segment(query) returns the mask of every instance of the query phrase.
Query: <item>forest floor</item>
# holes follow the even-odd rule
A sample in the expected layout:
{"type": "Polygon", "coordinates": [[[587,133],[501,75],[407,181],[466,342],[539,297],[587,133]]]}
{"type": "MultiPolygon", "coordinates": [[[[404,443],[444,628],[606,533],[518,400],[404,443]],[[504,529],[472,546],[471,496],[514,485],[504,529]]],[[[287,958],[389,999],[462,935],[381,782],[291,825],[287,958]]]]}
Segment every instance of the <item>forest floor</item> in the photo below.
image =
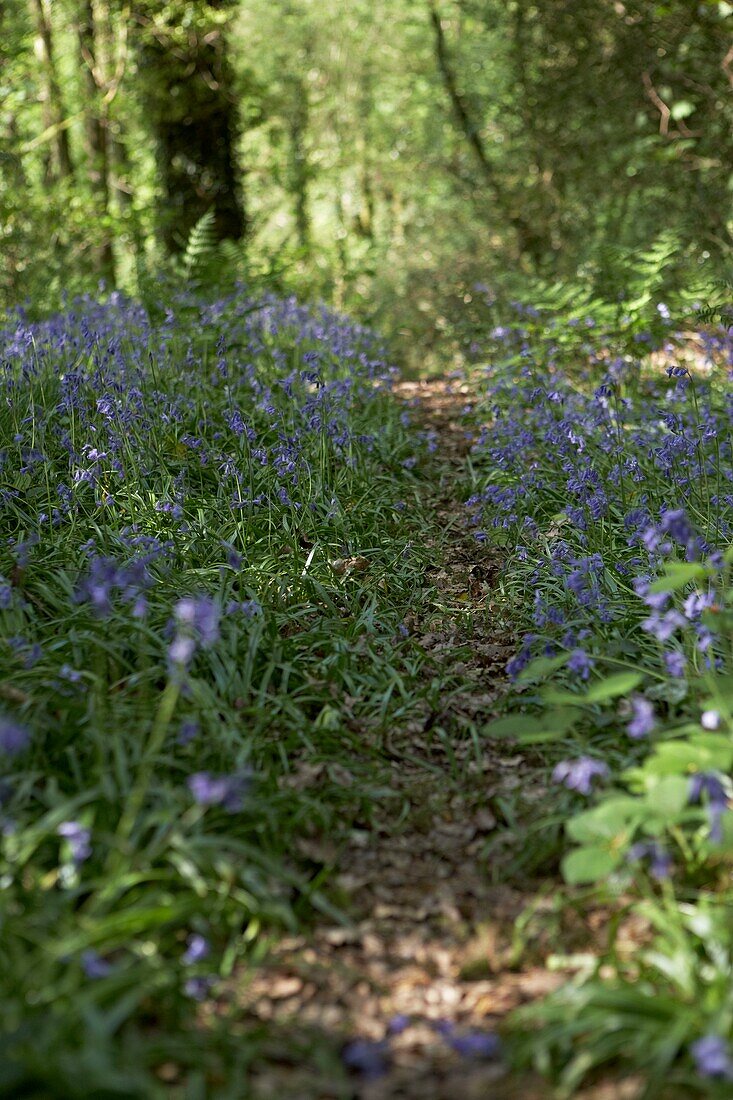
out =
{"type": "MultiPolygon", "coordinates": [[[[326,839],[313,856],[332,859],[335,881],[345,901],[348,924],[325,920],[306,933],[281,940],[247,985],[233,991],[245,1023],[260,1027],[266,1037],[251,1081],[255,1097],[285,1096],[293,1100],[424,1100],[485,1098],[540,1100],[551,1095],[539,1079],[513,1075],[499,1056],[491,1056],[491,1035],[510,1011],[545,995],[569,977],[569,971],[547,965],[550,954],[586,950],[603,925],[605,913],[570,916],[558,906],[556,868],[518,875],[512,864],[523,845],[522,810],[514,822],[505,819],[506,806],[537,806],[545,801],[547,779],[537,760],[477,737],[505,690],[504,667],[514,648],[495,596],[501,557],[477,543],[466,528],[462,494],[469,443],[459,415],[469,389],[454,379],[399,383],[396,396],[409,404],[419,425],[437,433],[436,478],[424,482],[434,520],[435,564],[430,581],[446,608],[462,608],[460,616],[446,614],[444,630],[426,633],[420,621],[409,624],[422,645],[452,665],[463,687],[445,701],[444,709],[394,729],[388,748],[391,787],[401,796],[393,801],[400,809],[372,829],[352,830],[345,844],[329,853],[326,839]],[[352,1075],[322,1051],[342,1046],[345,1038],[358,1044],[343,1060],[355,1062],[352,1075]],[[465,770],[460,794],[445,777],[457,767],[465,770]],[[445,735],[431,736],[437,726],[445,735]]],[[[598,1100],[635,1096],[634,1082],[625,1085],[602,1085],[581,1094],[598,1100]]],[[[299,781],[310,782],[306,763],[299,781]]]]}

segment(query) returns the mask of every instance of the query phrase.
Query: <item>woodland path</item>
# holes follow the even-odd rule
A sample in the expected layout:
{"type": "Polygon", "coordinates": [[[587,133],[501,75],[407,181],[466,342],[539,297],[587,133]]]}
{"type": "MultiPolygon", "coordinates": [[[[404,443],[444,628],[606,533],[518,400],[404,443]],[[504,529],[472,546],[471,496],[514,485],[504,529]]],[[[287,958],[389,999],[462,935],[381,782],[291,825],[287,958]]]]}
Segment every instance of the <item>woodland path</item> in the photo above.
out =
{"type": "MultiPolygon", "coordinates": [[[[492,634],[492,593],[501,563],[466,532],[460,485],[469,444],[459,415],[469,389],[453,379],[398,383],[396,396],[410,405],[418,424],[437,432],[436,481],[425,485],[435,517],[436,564],[430,581],[447,603],[476,613],[447,621],[443,632],[423,636],[421,643],[441,651],[441,660],[454,661],[463,688],[446,700],[444,711],[395,729],[389,748],[392,785],[409,811],[371,831],[358,832],[335,856],[337,884],[348,899],[349,927],[322,920],[309,934],[281,940],[249,985],[236,993],[246,1024],[261,1025],[267,1038],[251,1081],[253,1097],[295,1100],[519,1100],[544,1100],[551,1095],[540,1081],[510,1074],[499,1058],[461,1057],[440,1032],[447,1027],[454,1036],[490,1035],[509,1011],[554,989],[566,976],[548,971],[543,959],[560,942],[565,948],[578,929],[559,928],[554,879],[514,885],[511,874],[504,874],[520,836],[509,837],[509,852],[499,855],[494,874],[486,850],[499,825],[490,805],[522,784],[524,798],[541,799],[547,794],[538,768],[506,746],[480,741],[480,757],[465,731],[492,717],[503,688],[503,668],[514,649],[497,615],[492,634]],[[367,1061],[394,1018],[409,1018],[410,1024],[389,1039],[389,1069],[377,1078],[344,1072],[318,1050],[344,1035],[367,1042],[367,1061]],[[460,796],[443,781],[450,757],[462,759],[471,782],[460,796]],[[519,935],[514,925],[530,904],[535,916],[519,935]],[[447,733],[447,742],[430,735],[436,724],[447,733]],[[467,637],[466,618],[474,623],[467,637]]],[[[617,1100],[634,1094],[608,1086],[583,1094],[596,1100],[617,1100]]]]}

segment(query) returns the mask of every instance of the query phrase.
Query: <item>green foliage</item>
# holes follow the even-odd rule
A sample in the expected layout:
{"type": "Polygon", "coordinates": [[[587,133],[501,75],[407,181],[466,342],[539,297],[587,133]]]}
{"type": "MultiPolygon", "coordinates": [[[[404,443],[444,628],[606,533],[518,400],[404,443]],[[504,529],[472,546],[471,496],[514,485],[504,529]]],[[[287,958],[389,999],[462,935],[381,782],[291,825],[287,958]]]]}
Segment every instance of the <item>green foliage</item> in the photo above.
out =
{"type": "Polygon", "coordinates": [[[560,276],[592,301],[622,299],[635,312],[674,289],[723,278],[731,249],[730,127],[724,6],[640,1],[624,12],[600,0],[582,6],[549,0],[531,6],[486,0],[444,0],[434,5],[442,42],[428,4],[289,0],[285,10],[266,2],[212,4],[197,0],[134,7],[93,3],[94,24],[79,57],[83,5],[12,2],[5,17],[2,204],[5,245],[13,262],[6,268],[3,303],[44,296],[50,304],[69,288],[94,287],[101,273],[129,291],[144,291],[151,274],[170,269],[163,250],[180,252],[205,212],[216,210],[216,240],[229,238],[228,251],[305,296],[323,297],[377,317],[406,358],[418,364],[433,356],[436,339],[462,350],[474,341],[465,307],[480,281],[510,286],[529,277],[551,294],[560,276]],[[97,119],[108,142],[96,153],[89,143],[97,119]],[[44,53],[42,24],[53,53],[44,53]]]}
{"type": "MultiPolygon", "coordinates": [[[[323,311],[310,313],[291,302],[237,295],[209,304],[180,289],[157,322],[131,300],[76,301],[69,313],[30,330],[20,316],[2,333],[13,399],[0,410],[3,437],[14,441],[6,459],[0,586],[3,642],[0,646],[0,1008],[3,1062],[1,1095],[154,1097],[170,1094],[156,1073],[173,1062],[184,1092],[216,1090],[218,1080],[239,1093],[259,1040],[239,1033],[236,1006],[202,1028],[195,1000],[261,958],[271,934],[304,926],[317,911],[342,920],[326,890],[331,858],[300,847],[305,838],[338,840],[356,821],[369,822],[396,798],[384,775],[381,746],[398,713],[408,715],[443,684],[422,678],[424,656],[409,652],[399,624],[425,600],[425,524],[412,465],[425,457],[424,442],[406,430],[380,372],[379,347],[368,333],[323,311]],[[170,648],[177,630],[189,639],[178,601],[206,596],[219,611],[218,637],[179,660],[170,648]],[[197,801],[189,781],[200,773],[252,781],[241,802],[197,801]],[[6,723],[11,719],[31,731],[27,752],[6,754],[6,723]],[[193,935],[207,937],[209,955],[186,961],[187,945],[193,935]],[[88,851],[60,833],[63,824],[88,831],[88,851]],[[343,572],[337,561],[361,555],[365,568],[343,572]]],[[[205,223],[189,251],[192,278],[207,251],[205,223]]]]}
{"type": "Polygon", "coordinates": [[[188,284],[197,278],[206,278],[217,259],[217,239],[215,229],[215,214],[213,210],[209,210],[195,223],[190,232],[180,260],[180,268],[182,276],[188,284]]]}
{"type": "Polygon", "coordinates": [[[552,768],[556,794],[535,825],[538,834],[564,824],[560,866],[570,896],[607,907],[612,914],[607,944],[597,944],[578,974],[561,992],[513,1019],[519,1059],[550,1075],[568,1098],[596,1073],[641,1074],[645,1098],[685,1095],[727,1096],[723,1074],[691,1073],[695,1042],[705,1035],[731,1041],[733,1021],[728,979],[733,937],[723,915],[731,911],[733,723],[733,552],[729,547],[731,513],[728,370],[732,333],[725,328],[685,333],[696,288],[679,284],[674,245],[668,240],[630,264],[643,291],[619,306],[557,286],[527,304],[485,300],[486,358],[474,371],[478,397],[470,414],[478,434],[471,457],[476,480],[469,505],[482,542],[497,536],[508,555],[502,588],[509,604],[525,607],[525,642],[509,668],[516,682],[506,715],[484,728],[484,734],[534,746],[552,768]],[[562,784],[575,801],[563,804],[562,784]]]}

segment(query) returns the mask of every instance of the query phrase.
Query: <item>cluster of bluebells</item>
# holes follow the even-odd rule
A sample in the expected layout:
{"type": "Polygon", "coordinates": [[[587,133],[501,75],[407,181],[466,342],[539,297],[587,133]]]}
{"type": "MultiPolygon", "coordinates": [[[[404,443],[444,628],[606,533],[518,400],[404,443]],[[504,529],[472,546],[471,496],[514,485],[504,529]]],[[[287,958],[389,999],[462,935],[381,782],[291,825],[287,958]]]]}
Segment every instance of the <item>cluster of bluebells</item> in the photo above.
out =
{"type": "Polygon", "coordinates": [[[576,759],[560,761],[554,768],[552,777],[555,782],[561,783],[566,787],[587,796],[591,794],[594,788],[594,781],[608,778],[610,774],[608,766],[602,761],[586,756],[582,756],[576,759]]]}
{"type": "Polygon", "coordinates": [[[14,757],[25,751],[30,746],[30,733],[24,725],[5,715],[0,715],[0,755],[7,757],[14,757]]]}
{"type": "MultiPolygon", "coordinates": [[[[733,453],[729,428],[733,400],[712,385],[716,372],[693,376],[682,362],[653,380],[643,375],[641,360],[628,353],[609,355],[609,334],[584,321],[578,325],[579,343],[569,369],[564,369],[566,333],[558,333],[562,318],[542,317],[541,335],[526,308],[515,307],[516,323],[495,328],[489,343],[491,367],[487,368],[479,414],[484,424],[472,446],[478,464],[487,471],[486,483],[467,502],[469,522],[481,540],[490,528],[501,529],[513,544],[517,571],[534,597],[533,628],[509,670],[515,676],[532,656],[577,648],[581,630],[614,622],[629,611],[618,596],[637,578],[641,587],[669,556],[688,561],[709,560],[733,535],[733,453]]],[[[667,645],[663,658],[668,674],[683,677],[687,663],[679,641],[682,627],[692,621],[697,646],[702,652],[712,644],[709,630],[699,621],[702,606],[679,611],[666,598],[652,606],[644,628],[667,645]]],[[[712,363],[730,362],[733,337],[722,333],[705,343],[712,363]]],[[[666,354],[674,359],[677,350],[667,343],[666,354]]]]}
{"type": "Polygon", "coordinates": [[[92,853],[91,840],[91,833],[89,829],[76,821],[61,822],[57,829],[57,834],[67,843],[72,863],[78,866],[89,859],[92,853]]]}
{"type": "Polygon", "coordinates": [[[217,642],[220,636],[220,625],[221,611],[217,602],[209,596],[202,595],[193,597],[185,597],[176,603],[173,616],[174,636],[168,651],[169,662],[176,671],[187,670],[198,648],[209,648],[217,642]]]}
{"type": "MultiPolygon", "coordinates": [[[[245,660],[252,682],[273,659],[260,600],[262,576],[301,575],[302,561],[283,556],[309,541],[347,545],[361,528],[353,507],[376,468],[409,469],[438,443],[433,433],[410,430],[385,410],[394,372],[386,366],[381,341],[372,331],[327,309],[237,289],[223,300],[205,303],[182,291],[160,319],[120,293],[69,302],[61,313],[36,322],[22,308],[0,319],[0,382],[2,389],[0,596],[7,704],[17,712],[0,715],[0,831],[21,830],[66,796],[69,803],[34,856],[70,895],[94,882],[94,868],[107,867],[116,810],[143,790],[142,817],[155,794],[188,807],[188,818],[224,835],[235,823],[225,817],[245,810],[252,781],[249,771],[231,758],[231,739],[214,737],[219,723],[211,667],[225,662],[236,676],[245,660]],[[164,751],[186,769],[160,767],[159,748],[145,756],[146,730],[156,730],[155,694],[178,707],[164,727],[164,751]],[[120,803],[102,820],[87,795],[118,790],[120,803]],[[145,789],[148,762],[155,777],[145,789]],[[139,746],[143,766],[134,773],[139,746]]],[[[192,932],[180,957],[185,994],[198,1001],[211,991],[208,940],[192,932]]],[[[117,974],[125,964],[100,941],[72,960],[91,981],[117,974]]],[[[118,844],[114,858],[129,855],[129,845],[118,844]]],[[[145,889],[160,888],[154,874],[145,889]]]]}
{"type": "MultiPolygon", "coordinates": [[[[516,679],[535,656],[559,657],[564,674],[581,693],[597,667],[602,678],[617,665],[638,665],[656,673],[658,682],[622,701],[618,713],[632,742],[653,741],[665,732],[666,708],[656,701],[685,697],[689,685],[662,686],[660,680],[684,681],[699,669],[724,670],[725,638],[716,634],[716,612],[727,605],[720,581],[725,565],[722,550],[733,539],[733,452],[730,433],[733,399],[717,382],[726,372],[733,377],[733,332],[702,335],[711,370],[691,374],[672,342],[663,349],[672,366],[655,377],[629,352],[613,357],[608,333],[600,333],[595,347],[593,325],[586,324],[570,369],[564,369],[563,348],[552,332],[559,322],[544,317],[539,336],[531,314],[518,308],[516,324],[497,328],[491,336],[492,364],[486,371],[481,414],[485,426],[473,443],[474,454],[486,472],[486,483],[468,500],[469,522],[482,540],[490,527],[509,533],[515,572],[531,595],[531,626],[508,665],[509,676],[516,679]],[[679,563],[680,575],[694,577],[694,584],[656,585],[670,561],[679,563]],[[608,653],[608,636],[621,651],[608,653]]],[[[710,842],[720,843],[732,791],[729,776],[703,769],[689,776],[688,802],[706,813],[710,842]]],[[[611,775],[609,764],[597,754],[562,760],[554,767],[553,781],[587,798],[611,775]]],[[[630,846],[626,859],[659,880],[671,875],[674,861],[660,840],[640,840],[630,846]]],[[[716,711],[706,711],[701,721],[704,730],[718,730],[721,720],[716,711]]],[[[666,307],[658,315],[668,325],[666,307]]]]}
{"type": "MultiPolygon", "coordinates": [[[[670,592],[653,592],[648,575],[640,575],[634,579],[634,589],[649,611],[641,624],[642,630],[653,637],[664,649],[664,660],[667,671],[673,676],[683,675],[687,664],[685,657],[679,647],[686,642],[691,642],[694,649],[705,656],[706,664],[720,664],[714,653],[715,635],[705,620],[705,613],[715,606],[717,597],[712,586],[704,591],[695,590],[688,593],[680,603],[675,602],[670,592]]],[[[711,566],[715,568],[714,558],[711,566]]]]}
{"type": "Polygon", "coordinates": [[[733,1055],[729,1043],[720,1035],[708,1034],[695,1041],[691,1046],[690,1051],[698,1073],[701,1077],[729,1081],[733,1081],[733,1055]]]}
{"type": "MultiPolygon", "coordinates": [[[[142,306],[115,292],[103,303],[85,297],[46,321],[30,322],[20,308],[0,328],[0,367],[15,445],[2,451],[4,503],[22,498],[33,521],[31,533],[14,548],[16,561],[48,530],[91,515],[120,526],[137,524],[143,500],[151,512],[151,527],[174,537],[190,533],[201,483],[228,509],[267,512],[307,508],[324,517],[333,514],[334,488],[348,470],[381,444],[371,419],[367,431],[360,426],[364,411],[392,381],[378,338],[371,331],[329,311],[270,296],[254,300],[240,289],[218,302],[202,305],[186,292],[173,303],[162,323],[153,321],[142,306]],[[32,399],[41,388],[46,396],[43,408],[32,399]]],[[[137,577],[121,574],[119,562],[93,562],[89,581],[80,592],[102,613],[109,614],[110,594],[137,586],[137,577]]],[[[401,455],[404,464],[413,465],[417,451],[401,455]]],[[[417,450],[435,446],[434,439],[426,437],[417,450]]],[[[0,585],[0,604],[13,593],[0,585]]]]}
{"type": "Polygon", "coordinates": [[[188,787],[196,803],[204,807],[220,806],[231,814],[241,810],[245,802],[245,798],[251,786],[252,778],[250,771],[243,771],[228,775],[216,775],[205,771],[192,774],[188,779],[188,787]]]}

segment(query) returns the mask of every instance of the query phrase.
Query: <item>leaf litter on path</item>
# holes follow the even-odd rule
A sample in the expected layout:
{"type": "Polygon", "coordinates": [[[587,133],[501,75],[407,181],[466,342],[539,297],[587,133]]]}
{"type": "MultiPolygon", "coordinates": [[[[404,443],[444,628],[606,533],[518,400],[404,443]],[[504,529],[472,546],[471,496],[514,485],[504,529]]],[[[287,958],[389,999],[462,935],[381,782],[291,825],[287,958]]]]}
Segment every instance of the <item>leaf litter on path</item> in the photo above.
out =
{"type": "MultiPolygon", "coordinates": [[[[438,480],[426,488],[435,520],[435,564],[431,574],[440,622],[408,622],[416,644],[450,667],[461,686],[434,711],[428,706],[393,731],[383,751],[389,763],[389,785],[407,811],[384,817],[378,826],[352,829],[344,844],[329,837],[303,838],[298,849],[310,859],[334,864],[334,881],[345,901],[348,925],[323,921],[307,932],[282,938],[245,984],[237,976],[228,991],[229,1008],[245,1026],[260,1025],[265,1038],[249,1082],[253,1098],[286,1097],[295,1100],[449,1100],[540,1100],[550,1095],[540,1080],[512,1076],[501,1059],[495,1028],[510,1011],[557,988],[568,975],[545,964],[560,935],[585,945],[588,927],[564,928],[553,897],[555,880],[510,884],[497,854],[487,866],[486,845],[499,824],[494,806],[520,786],[525,797],[540,799],[546,795],[539,769],[507,746],[481,742],[479,752],[464,731],[494,714],[503,688],[503,669],[514,648],[499,614],[492,621],[493,591],[502,560],[467,534],[458,490],[470,444],[459,415],[470,394],[460,382],[438,379],[397,384],[397,396],[411,406],[418,421],[439,438],[438,480]],[[444,780],[451,758],[460,761],[470,782],[463,793],[444,780]],[[465,629],[465,610],[473,611],[471,632],[465,629]],[[529,909],[537,919],[523,920],[529,909]]],[[[301,790],[323,781],[349,786],[355,779],[346,767],[302,762],[284,782],[301,790]]],[[[636,1095],[634,1082],[601,1085],[581,1095],[597,1100],[629,1100],[636,1095]]],[[[336,571],[361,569],[363,558],[331,563],[336,571]]],[[[509,855],[522,838],[509,835],[509,855]]]]}

